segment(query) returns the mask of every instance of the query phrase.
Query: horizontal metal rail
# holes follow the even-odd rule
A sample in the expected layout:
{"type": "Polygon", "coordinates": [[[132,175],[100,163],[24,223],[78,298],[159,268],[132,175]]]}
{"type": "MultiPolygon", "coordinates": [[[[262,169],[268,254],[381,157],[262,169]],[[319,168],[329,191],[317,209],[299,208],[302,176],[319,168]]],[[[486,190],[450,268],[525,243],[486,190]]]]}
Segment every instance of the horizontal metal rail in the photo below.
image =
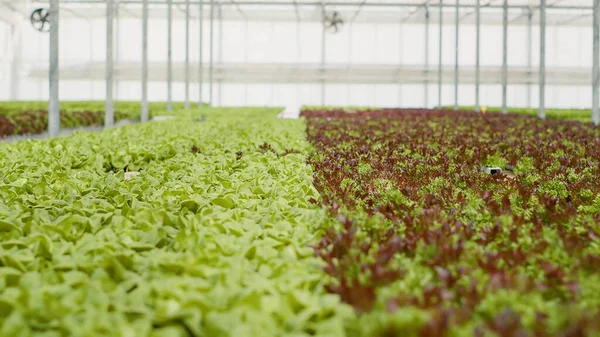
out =
{"type": "MultiPolygon", "coordinates": [[[[437,83],[438,75],[433,65],[429,68],[419,65],[395,65],[329,64],[325,66],[318,64],[274,63],[268,64],[246,63],[214,63],[214,81],[221,81],[225,83],[320,83],[324,80],[328,83],[348,83],[405,84],[430,82],[437,83]]],[[[547,69],[547,80],[549,85],[565,85],[588,86],[592,80],[591,74],[588,68],[564,68],[554,67],[547,69]]],[[[105,65],[102,61],[78,65],[65,65],[61,67],[61,80],[102,80],[105,65]]],[[[512,85],[517,84],[537,84],[539,79],[539,67],[508,67],[508,83],[512,85]]],[[[141,77],[141,68],[137,62],[115,62],[115,79],[123,81],[136,80],[141,77]]],[[[502,79],[502,66],[487,66],[480,69],[481,84],[500,84],[502,79]]],[[[166,81],[166,63],[149,63],[149,81],[166,81]]],[[[464,66],[459,79],[461,84],[474,84],[476,80],[476,70],[474,66],[464,66]]],[[[186,75],[184,62],[173,63],[173,81],[183,83],[186,75]]],[[[442,84],[454,84],[454,67],[449,65],[442,68],[442,84]]],[[[33,68],[29,73],[28,77],[42,79],[47,76],[47,67],[42,66],[33,68]]],[[[197,81],[199,69],[197,63],[190,66],[190,80],[197,81]]],[[[208,64],[205,64],[204,72],[208,73],[208,64]]]]}
{"type": "MultiPolygon", "coordinates": [[[[328,7],[348,6],[355,7],[421,7],[425,5],[421,3],[395,2],[386,3],[384,2],[361,2],[326,2],[324,5],[328,7]]],[[[259,5],[300,7],[305,6],[322,6],[323,2],[290,2],[268,1],[237,1],[234,3],[222,3],[223,6],[229,5],[234,6],[247,6],[245,5],[255,6],[259,5]]],[[[572,5],[561,5],[558,4],[546,6],[546,10],[559,9],[566,10],[592,10],[594,6],[572,5]]],[[[60,4],[83,4],[106,3],[106,0],[60,0],[60,4]]],[[[508,9],[517,9],[538,10],[540,6],[522,5],[509,5],[508,9]]],[[[437,4],[433,3],[427,5],[431,8],[455,8],[456,4],[437,4]]],[[[142,4],[143,0],[121,0],[119,4],[142,4]]],[[[502,9],[504,5],[488,4],[480,7],[484,8],[493,8],[502,9]]],[[[200,4],[209,5],[211,1],[190,1],[191,6],[200,4]]],[[[157,5],[167,5],[167,0],[161,1],[151,1],[152,6],[157,5]]],[[[477,4],[460,4],[458,8],[475,8],[477,4]]],[[[186,0],[175,0],[171,3],[175,5],[186,5],[186,0]]],[[[48,2],[48,0],[37,0],[34,2],[43,3],[48,2]]]]}

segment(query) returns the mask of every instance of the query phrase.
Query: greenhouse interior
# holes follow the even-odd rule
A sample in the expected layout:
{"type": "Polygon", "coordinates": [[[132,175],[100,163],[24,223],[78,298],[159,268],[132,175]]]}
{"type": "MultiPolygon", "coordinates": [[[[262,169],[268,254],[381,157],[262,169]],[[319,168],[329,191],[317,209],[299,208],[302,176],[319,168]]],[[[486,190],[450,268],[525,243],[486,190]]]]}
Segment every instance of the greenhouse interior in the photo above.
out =
{"type": "Polygon", "coordinates": [[[454,336],[567,337],[600,335],[600,0],[0,0],[0,336],[63,337],[313,336],[330,337],[454,336]]]}

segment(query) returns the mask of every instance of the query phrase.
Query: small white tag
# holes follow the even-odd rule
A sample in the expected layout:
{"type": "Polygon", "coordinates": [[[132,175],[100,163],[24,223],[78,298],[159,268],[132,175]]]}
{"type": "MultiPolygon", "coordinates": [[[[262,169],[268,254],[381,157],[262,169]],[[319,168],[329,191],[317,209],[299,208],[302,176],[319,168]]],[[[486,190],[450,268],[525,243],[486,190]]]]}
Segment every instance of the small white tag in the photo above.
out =
{"type": "Polygon", "coordinates": [[[139,172],[125,172],[124,176],[124,180],[129,180],[136,176],[140,174],[139,172]]]}

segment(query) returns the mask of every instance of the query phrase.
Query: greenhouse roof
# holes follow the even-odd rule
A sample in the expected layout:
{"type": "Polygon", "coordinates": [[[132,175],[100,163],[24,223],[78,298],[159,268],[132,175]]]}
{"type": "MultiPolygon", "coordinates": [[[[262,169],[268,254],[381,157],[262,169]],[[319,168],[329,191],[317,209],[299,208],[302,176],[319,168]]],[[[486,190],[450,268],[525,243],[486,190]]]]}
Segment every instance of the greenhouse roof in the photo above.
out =
{"type": "MultiPolygon", "coordinates": [[[[214,4],[221,6],[223,20],[243,20],[273,22],[292,22],[296,21],[311,22],[318,22],[322,20],[323,8],[327,11],[337,11],[346,22],[381,23],[424,23],[429,12],[429,19],[438,22],[440,2],[443,2],[444,24],[452,24],[455,19],[456,2],[460,1],[460,22],[474,25],[476,0],[390,0],[341,0],[327,1],[305,0],[214,0],[214,4]]],[[[547,24],[566,26],[592,26],[592,5],[590,0],[547,0],[547,24]]],[[[100,19],[105,17],[104,5],[107,0],[60,0],[62,10],[61,19],[100,19]]],[[[33,9],[48,6],[48,0],[0,0],[0,20],[10,24],[15,20],[14,16],[28,17],[33,9]]],[[[532,24],[537,24],[539,19],[539,0],[508,0],[509,24],[514,25],[528,24],[530,16],[532,24]]],[[[494,25],[502,23],[503,13],[503,0],[480,0],[483,25],[494,25]]],[[[123,18],[141,18],[141,8],[142,0],[114,0],[118,5],[118,17],[123,18]]],[[[159,18],[167,17],[164,8],[168,0],[150,0],[150,17],[159,18]]],[[[176,20],[184,17],[186,0],[171,0],[176,9],[173,14],[176,20]]],[[[200,3],[211,4],[210,0],[188,0],[193,7],[200,3]]],[[[197,18],[196,10],[191,9],[191,19],[197,18]]],[[[208,16],[208,10],[203,15],[208,16]]]]}

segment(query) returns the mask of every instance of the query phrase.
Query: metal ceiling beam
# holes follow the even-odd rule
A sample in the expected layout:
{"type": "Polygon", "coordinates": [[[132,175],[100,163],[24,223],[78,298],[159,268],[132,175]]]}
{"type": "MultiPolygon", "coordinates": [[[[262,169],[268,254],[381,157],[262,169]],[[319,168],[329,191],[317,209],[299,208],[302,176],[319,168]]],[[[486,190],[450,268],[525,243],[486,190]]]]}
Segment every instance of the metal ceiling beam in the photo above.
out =
{"type": "Polygon", "coordinates": [[[4,8],[7,8],[9,12],[2,10],[0,10],[0,22],[4,22],[9,25],[12,26],[18,24],[18,20],[15,16],[14,14],[17,13],[20,15],[25,15],[24,13],[17,9],[11,4],[6,3],[2,3],[4,8]]]}
{"type": "Polygon", "coordinates": [[[136,14],[133,12],[128,8],[127,7],[120,4],[119,9],[127,13],[131,16],[140,19],[142,19],[143,15],[140,15],[136,14]]]}
{"type": "Polygon", "coordinates": [[[426,6],[427,8],[427,4],[419,4],[415,5],[417,8],[409,12],[406,16],[402,21],[402,23],[404,23],[408,22],[408,20],[420,11],[422,10],[427,11],[426,6]]]}
{"type": "MultiPolygon", "coordinates": [[[[426,72],[424,65],[410,65],[386,64],[380,65],[350,64],[326,64],[325,68],[319,63],[301,64],[293,62],[288,64],[215,63],[215,80],[225,83],[309,83],[320,84],[324,77],[328,84],[349,82],[388,84],[409,83],[421,85],[425,81],[436,83],[439,75],[435,71],[426,72]]],[[[576,68],[550,68],[546,70],[548,85],[589,86],[592,82],[592,73],[588,67],[576,68]]],[[[101,61],[86,64],[61,66],[61,80],[87,80],[104,81],[105,63],[101,61]]],[[[538,67],[509,67],[508,72],[508,83],[512,85],[526,85],[530,83],[538,83],[540,73],[538,67]]],[[[115,78],[124,81],[138,81],[141,77],[141,68],[138,62],[115,63],[115,78]]],[[[482,85],[497,85],[502,80],[502,66],[482,66],[480,72],[482,85]]],[[[149,81],[166,81],[166,64],[162,62],[149,63],[149,81]]],[[[475,83],[476,75],[475,67],[464,67],[459,73],[461,86],[475,83]]],[[[185,82],[185,62],[178,62],[173,65],[173,81],[180,83],[185,82]]],[[[442,84],[454,84],[454,65],[442,66],[442,84]]],[[[28,77],[34,79],[45,79],[48,74],[48,65],[35,67],[28,73],[28,77]]],[[[190,67],[191,80],[197,80],[198,67],[196,63],[190,67]]]]}
{"type": "Polygon", "coordinates": [[[18,21],[11,13],[3,11],[0,11],[0,22],[3,22],[11,26],[15,25],[18,21]]]}
{"type": "Polygon", "coordinates": [[[556,23],[557,26],[561,26],[566,25],[575,21],[579,20],[583,18],[592,17],[593,13],[589,13],[587,14],[583,14],[568,18],[563,20],[556,23]]]}
{"type": "MultiPolygon", "coordinates": [[[[364,2],[329,2],[325,5],[329,7],[341,6],[342,7],[349,6],[354,7],[358,6],[373,7],[411,7],[420,6],[420,4],[405,2],[392,2],[388,3],[382,2],[364,2]]],[[[278,6],[294,6],[294,2],[266,1],[242,1],[234,3],[239,6],[244,6],[248,5],[253,6],[261,5],[278,6]]],[[[592,10],[593,6],[573,5],[551,5],[546,7],[546,10],[592,10]]],[[[60,4],[104,4],[107,0],[61,0],[60,4]]],[[[539,9],[539,6],[521,5],[508,5],[509,9],[539,9]]],[[[298,2],[296,6],[308,6],[313,7],[322,5],[322,2],[298,2]]],[[[142,4],[142,0],[122,0],[121,4],[142,4]]],[[[493,8],[502,9],[503,5],[492,5],[491,3],[481,7],[488,8],[493,8]]],[[[189,1],[193,5],[203,4],[208,5],[211,1],[189,1]]],[[[460,4],[459,8],[475,8],[476,4],[460,4]]],[[[151,5],[167,5],[167,0],[161,1],[153,1],[151,5]]],[[[442,8],[455,8],[456,4],[442,4],[442,8]]],[[[172,4],[185,4],[185,0],[174,0],[172,4]]],[[[47,3],[49,0],[37,0],[34,2],[43,3],[47,3]]],[[[431,4],[430,7],[439,7],[441,4],[431,4]]],[[[4,0],[3,3],[11,3],[11,1],[4,0]]]]}
{"type": "MultiPolygon", "coordinates": [[[[250,9],[244,10],[245,18],[241,16],[238,10],[232,8],[227,2],[223,10],[223,21],[248,21],[259,22],[263,21],[276,22],[298,22],[298,16],[301,22],[321,22],[321,15],[313,9],[302,7],[298,13],[290,8],[250,9]]],[[[398,16],[406,15],[408,10],[392,10],[381,8],[372,8],[367,11],[362,11],[354,22],[394,24],[398,23],[398,16]]],[[[548,13],[547,20],[548,25],[556,25],[563,21],[571,19],[574,21],[568,26],[587,27],[591,26],[591,10],[587,17],[576,14],[574,18],[561,12],[548,13]]],[[[75,10],[78,14],[90,20],[104,20],[104,11],[100,10],[94,6],[87,6],[75,10]]],[[[482,25],[489,26],[502,24],[502,12],[494,12],[489,11],[480,13],[482,25]]],[[[141,7],[129,5],[127,13],[123,10],[120,14],[122,19],[134,19],[138,20],[142,13],[141,7]]],[[[149,9],[149,17],[154,18],[166,19],[166,11],[160,6],[149,9]]],[[[426,20],[424,15],[414,15],[404,22],[410,24],[424,24],[426,20]]],[[[461,25],[474,25],[476,20],[473,16],[466,14],[461,16],[461,25]]],[[[355,9],[349,8],[336,9],[342,17],[349,18],[355,13],[355,9]]],[[[430,20],[436,21],[439,14],[437,8],[433,7],[430,10],[430,20]]],[[[183,12],[176,11],[172,14],[175,20],[182,20],[185,16],[183,12]]],[[[454,15],[447,17],[445,24],[454,24],[454,15]]],[[[510,25],[527,25],[528,20],[520,20],[510,25]]],[[[63,10],[62,20],[74,15],[63,10]]],[[[533,24],[537,25],[540,18],[536,15],[533,20],[533,24]]],[[[61,6],[65,8],[73,9],[68,6],[61,6]]],[[[209,15],[205,15],[206,20],[209,15]]]]}
{"type": "Polygon", "coordinates": [[[62,10],[70,13],[74,16],[87,21],[88,19],[89,21],[89,17],[82,15],[76,11],[67,7],[68,8],[61,8],[62,10]]]}
{"type": "Polygon", "coordinates": [[[354,14],[349,21],[350,24],[354,23],[355,19],[357,18],[363,7],[366,2],[366,0],[363,0],[354,14]]]}
{"type": "Polygon", "coordinates": [[[301,19],[300,18],[299,10],[297,4],[297,0],[293,0],[294,7],[294,11],[296,15],[296,21],[299,23],[301,19]]]}

